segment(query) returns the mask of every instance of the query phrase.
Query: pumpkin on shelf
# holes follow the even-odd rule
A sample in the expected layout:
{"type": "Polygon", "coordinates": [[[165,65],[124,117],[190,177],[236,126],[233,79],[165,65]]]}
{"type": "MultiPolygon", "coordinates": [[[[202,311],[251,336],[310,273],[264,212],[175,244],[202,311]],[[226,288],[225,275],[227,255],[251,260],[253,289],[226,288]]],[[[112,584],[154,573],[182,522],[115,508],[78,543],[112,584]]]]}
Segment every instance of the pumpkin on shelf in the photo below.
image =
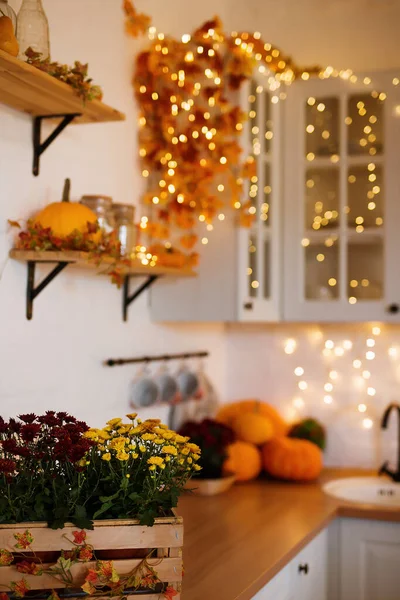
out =
{"type": "Polygon", "coordinates": [[[270,419],[258,413],[248,412],[237,417],[233,422],[232,427],[238,439],[255,445],[262,445],[274,436],[274,427],[270,419]]]}
{"type": "Polygon", "coordinates": [[[312,442],[305,440],[281,437],[275,437],[263,446],[262,453],[263,463],[265,471],[275,478],[303,482],[316,480],[321,472],[323,463],[321,450],[312,442]]]}
{"type": "Polygon", "coordinates": [[[99,240],[102,232],[96,232],[97,226],[97,217],[95,213],[86,206],[77,202],[70,202],[69,198],[70,186],[70,179],[65,180],[62,202],[54,202],[48,205],[35,216],[33,220],[33,224],[39,224],[44,228],[50,228],[56,237],[64,238],[71,234],[75,230],[85,234],[88,230],[88,227],[93,226],[94,233],[92,235],[92,240],[99,240]]]}
{"type": "Polygon", "coordinates": [[[11,19],[7,16],[0,10],[0,49],[9,54],[17,58],[19,51],[19,45],[14,33],[14,28],[11,19]]]}
{"type": "Polygon", "coordinates": [[[257,478],[261,471],[262,467],[262,463],[261,454],[257,447],[249,443],[241,441],[236,441],[228,447],[227,451],[228,457],[224,464],[223,469],[226,474],[233,474],[236,481],[241,482],[248,481],[257,478]]]}
{"type": "Polygon", "coordinates": [[[275,436],[286,436],[289,427],[274,407],[267,403],[259,400],[242,400],[225,405],[220,408],[217,414],[216,419],[224,424],[232,427],[235,421],[238,417],[248,413],[257,414],[267,418],[273,426],[273,431],[275,436]]]}

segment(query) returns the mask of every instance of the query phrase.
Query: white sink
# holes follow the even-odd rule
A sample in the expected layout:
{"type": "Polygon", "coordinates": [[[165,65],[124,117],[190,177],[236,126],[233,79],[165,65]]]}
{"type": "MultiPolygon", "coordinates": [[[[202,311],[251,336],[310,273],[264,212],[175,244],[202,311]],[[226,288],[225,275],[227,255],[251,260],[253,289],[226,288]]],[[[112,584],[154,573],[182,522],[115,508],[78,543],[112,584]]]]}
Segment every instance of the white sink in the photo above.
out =
{"type": "Polygon", "coordinates": [[[395,483],[383,477],[355,477],[353,478],[345,478],[331,481],[323,486],[323,490],[328,494],[347,501],[372,504],[396,508],[400,506],[400,483],[395,483]]]}

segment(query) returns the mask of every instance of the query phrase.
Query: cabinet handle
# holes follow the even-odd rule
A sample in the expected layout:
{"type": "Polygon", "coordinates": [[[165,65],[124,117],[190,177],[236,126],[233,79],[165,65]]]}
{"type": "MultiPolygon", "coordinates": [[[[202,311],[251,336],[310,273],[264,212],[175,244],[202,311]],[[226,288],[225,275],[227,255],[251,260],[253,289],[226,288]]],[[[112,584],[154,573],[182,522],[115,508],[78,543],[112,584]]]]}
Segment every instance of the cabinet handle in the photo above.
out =
{"type": "Polygon", "coordinates": [[[393,314],[395,314],[399,312],[400,308],[398,304],[394,303],[390,304],[389,304],[386,309],[388,313],[393,314]]]}
{"type": "Polygon", "coordinates": [[[245,310],[252,310],[253,308],[253,303],[251,302],[245,302],[243,306],[245,310]]]}
{"type": "Polygon", "coordinates": [[[301,573],[305,573],[303,574],[307,575],[309,571],[309,566],[306,562],[305,564],[299,564],[298,568],[298,572],[301,573]]]}

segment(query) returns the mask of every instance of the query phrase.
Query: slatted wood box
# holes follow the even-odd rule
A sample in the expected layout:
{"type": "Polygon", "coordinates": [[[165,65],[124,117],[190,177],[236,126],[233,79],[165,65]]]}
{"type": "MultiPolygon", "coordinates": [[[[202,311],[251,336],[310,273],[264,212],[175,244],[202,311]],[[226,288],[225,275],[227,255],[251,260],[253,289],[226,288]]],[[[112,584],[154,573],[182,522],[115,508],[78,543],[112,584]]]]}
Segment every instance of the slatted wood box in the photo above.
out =
{"type": "MultiPolygon", "coordinates": [[[[180,600],[182,572],[183,519],[174,514],[169,517],[157,518],[153,527],[142,526],[136,520],[113,520],[95,521],[93,530],[87,532],[86,543],[92,546],[97,559],[102,560],[112,560],[116,571],[121,576],[129,573],[153,550],[152,558],[148,560],[162,582],[176,590],[179,594],[174,596],[174,600],[180,600]]],[[[30,548],[21,552],[27,553],[34,552],[47,567],[56,562],[61,550],[71,550],[74,545],[69,540],[74,540],[73,532],[79,529],[72,524],[58,530],[52,530],[43,523],[23,523],[13,525],[0,525],[0,548],[20,555],[21,551],[15,549],[16,542],[14,534],[23,534],[27,530],[31,533],[34,540],[30,548]]],[[[65,584],[49,574],[33,575],[19,573],[14,565],[0,567],[0,590],[5,591],[4,585],[9,586],[10,582],[25,578],[31,588],[29,595],[33,594],[36,599],[49,597],[47,591],[54,590],[62,597],[65,584]]],[[[95,568],[95,561],[74,563],[71,570],[73,577],[73,589],[79,590],[83,584],[89,568],[95,568]]],[[[123,596],[128,599],[161,600],[165,597],[162,593],[147,593],[139,592],[123,596]]],[[[68,600],[72,600],[71,589],[68,589],[68,600]]],[[[76,597],[91,597],[82,592],[76,597]]]]}

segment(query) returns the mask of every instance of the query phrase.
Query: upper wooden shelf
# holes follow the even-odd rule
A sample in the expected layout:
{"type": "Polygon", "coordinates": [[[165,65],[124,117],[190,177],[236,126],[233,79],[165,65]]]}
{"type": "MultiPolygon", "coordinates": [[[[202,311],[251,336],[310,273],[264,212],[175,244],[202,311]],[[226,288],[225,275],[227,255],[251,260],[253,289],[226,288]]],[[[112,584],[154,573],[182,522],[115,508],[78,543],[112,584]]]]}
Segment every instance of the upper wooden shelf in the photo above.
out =
{"type": "MultiPolygon", "coordinates": [[[[98,265],[95,259],[91,259],[88,253],[77,251],[41,251],[12,249],[9,254],[11,258],[24,262],[33,261],[39,263],[50,263],[67,262],[74,266],[86,269],[95,270],[101,274],[106,274],[108,269],[115,264],[114,259],[107,257],[103,257],[98,265]]],[[[195,272],[190,267],[178,268],[159,266],[152,267],[144,265],[138,260],[133,260],[130,266],[124,265],[117,265],[124,275],[141,275],[145,276],[152,275],[157,276],[166,275],[178,277],[188,277],[195,276],[195,272]]]]}
{"type": "Polygon", "coordinates": [[[85,103],[79,98],[71,87],[34,67],[13,57],[0,49],[0,102],[14,109],[28,114],[34,117],[80,113],[82,114],[74,119],[73,123],[89,123],[119,121],[125,120],[124,114],[113,108],[97,100],[89,101],[85,103]]]}

